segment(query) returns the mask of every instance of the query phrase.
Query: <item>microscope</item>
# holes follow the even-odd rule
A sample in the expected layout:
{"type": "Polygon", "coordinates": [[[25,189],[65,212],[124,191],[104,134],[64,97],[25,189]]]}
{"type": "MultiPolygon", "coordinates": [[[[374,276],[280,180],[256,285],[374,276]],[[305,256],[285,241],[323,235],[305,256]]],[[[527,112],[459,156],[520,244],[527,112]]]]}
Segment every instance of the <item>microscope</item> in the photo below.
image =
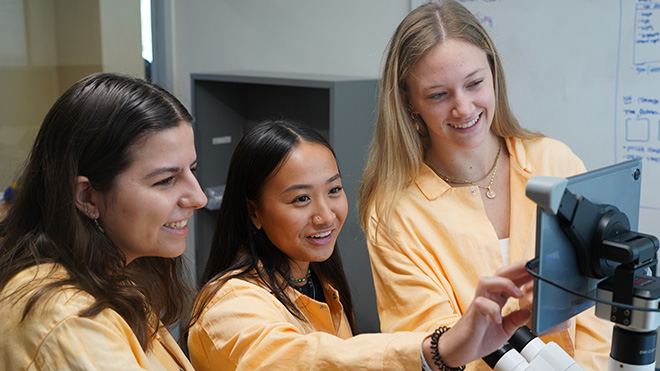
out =
{"type": "MultiPolygon", "coordinates": [[[[655,352],[657,333],[660,323],[660,279],[652,273],[657,264],[657,251],[660,244],[656,237],[632,230],[629,217],[633,212],[638,213],[641,176],[641,160],[632,160],[566,179],[557,177],[535,176],[527,182],[526,195],[537,204],[537,243],[536,258],[528,263],[528,270],[535,278],[535,313],[533,322],[542,322],[544,312],[558,315],[552,319],[559,324],[596,303],[595,316],[614,323],[609,366],[609,371],[655,371],[655,352]],[[555,312],[536,302],[549,292],[548,286],[568,292],[557,296],[565,307],[555,312]],[[564,235],[560,238],[543,240],[550,247],[543,249],[542,239],[552,233],[564,235]],[[576,267],[573,277],[566,277],[565,266],[576,267]],[[637,203],[632,208],[624,197],[628,192],[637,203]],[[574,280],[579,283],[572,288],[559,281],[574,280]],[[628,214],[619,209],[624,207],[630,209],[628,214]],[[589,284],[595,284],[596,290],[588,289],[589,284]],[[593,201],[586,193],[594,193],[593,201]],[[605,204],[598,197],[612,202],[605,204]],[[572,187],[582,192],[571,192],[572,187]]],[[[521,370],[582,370],[579,366],[566,360],[567,355],[555,344],[560,351],[546,352],[547,356],[542,358],[554,357],[566,361],[537,368],[533,364],[536,358],[523,357],[528,363],[521,370]]],[[[523,353],[520,345],[507,351],[503,347],[491,355],[501,361],[506,358],[518,358],[505,355],[513,350],[523,353]]],[[[510,346],[517,342],[516,337],[526,338],[534,334],[528,329],[518,329],[525,336],[516,333],[509,342],[510,346]]],[[[537,338],[537,348],[553,347],[537,338]]],[[[495,368],[494,358],[484,357],[491,367],[495,368]]],[[[518,368],[499,368],[498,370],[518,370],[518,368]]]]}

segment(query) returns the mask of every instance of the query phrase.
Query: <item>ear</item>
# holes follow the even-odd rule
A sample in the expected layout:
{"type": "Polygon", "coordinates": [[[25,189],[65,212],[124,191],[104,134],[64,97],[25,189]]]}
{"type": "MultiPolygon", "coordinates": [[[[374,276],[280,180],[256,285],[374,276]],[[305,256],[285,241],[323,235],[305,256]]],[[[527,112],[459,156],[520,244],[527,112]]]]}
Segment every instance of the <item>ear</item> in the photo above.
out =
{"type": "Polygon", "coordinates": [[[92,186],[88,178],[84,176],[77,176],[76,180],[75,195],[75,204],[77,209],[87,216],[93,219],[96,219],[100,217],[99,208],[97,204],[97,193],[92,186]]]}
{"type": "Polygon", "coordinates": [[[259,230],[260,230],[262,226],[257,212],[257,206],[255,202],[251,200],[247,199],[246,201],[247,203],[248,213],[251,220],[255,227],[259,230]]]}
{"type": "Polygon", "coordinates": [[[409,113],[416,114],[415,110],[411,103],[407,92],[405,91],[404,90],[401,94],[401,96],[402,100],[406,107],[409,113]]]}

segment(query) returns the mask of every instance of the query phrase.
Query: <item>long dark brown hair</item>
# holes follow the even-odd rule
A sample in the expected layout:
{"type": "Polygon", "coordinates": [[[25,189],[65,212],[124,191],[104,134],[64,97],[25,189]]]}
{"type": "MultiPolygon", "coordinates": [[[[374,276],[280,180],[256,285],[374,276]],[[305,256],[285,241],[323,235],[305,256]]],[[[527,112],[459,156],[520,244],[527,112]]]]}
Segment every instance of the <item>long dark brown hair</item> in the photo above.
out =
{"type": "MultiPolygon", "coordinates": [[[[211,247],[210,255],[201,281],[203,286],[195,301],[189,326],[198,320],[204,308],[225,282],[232,278],[259,278],[291,314],[302,320],[306,320],[284,291],[289,285],[288,280],[281,279],[291,275],[288,257],[275,246],[271,242],[262,230],[258,230],[250,219],[247,200],[259,203],[265,182],[278,170],[283,162],[297,145],[303,142],[319,143],[328,148],[334,155],[334,151],[326,140],[317,131],[296,123],[285,121],[269,121],[260,124],[246,133],[237,146],[233,154],[229,168],[226,185],[211,247]]],[[[353,306],[349,289],[337,245],[327,261],[310,263],[312,268],[322,282],[328,283],[338,290],[352,330],[355,334],[353,306]]]]}
{"type": "Polygon", "coordinates": [[[141,257],[127,265],[125,256],[113,241],[97,229],[93,221],[76,208],[75,199],[77,176],[86,176],[97,191],[107,193],[113,190],[117,176],[132,164],[132,153],[144,138],[155,132],[192,123],[193,118],[179,101],[164,89],[136,78],[115,74],[101,73],[88,76],[72,86],[58,99],[45,117],[19,181],[16,197],[2,226],[6,234],[0,243],[0,291],[21,270],[44,263],[55,263],[68,271],[69,278],[49,281],[38,287],[29,299],[23,313],[23,320],[41,297],[46,297],[58,288],[71,285],[92,295],[96,301],[79,315],[90,318],[106,308],[112,308],[125,319],[145,350],[159,325],[159,318],[166,326],[181,319],[191,296],[181,258],[141,257]]]}

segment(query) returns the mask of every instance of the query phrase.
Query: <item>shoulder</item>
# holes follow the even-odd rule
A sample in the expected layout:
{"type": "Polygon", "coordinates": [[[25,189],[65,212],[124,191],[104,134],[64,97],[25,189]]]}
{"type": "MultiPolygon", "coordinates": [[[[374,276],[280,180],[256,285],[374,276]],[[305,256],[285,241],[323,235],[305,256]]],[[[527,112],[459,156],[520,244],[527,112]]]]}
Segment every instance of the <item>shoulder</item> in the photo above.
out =
{"type": "Polygon", "coordinates": [[[527,139],[510,138],[507,140],[510,145],[510,152],[512,147],[515,153],[516,152],[524,151],[528,155],[534,157],[549,153],[553,153],[570,157],[578,158],[571,149],[564,143],[556,139],[548,137],[539,137],[541,138],[527,139]]]}
{"type": "Polygon", "coordinates": [[[0,306],[0,333],[11,335],[0,337],[0,357],[18,367],[42,360],[56,363],[60,361],[64,362],[83,349],[70,346],[75,343],[83,346],[94,343],[107,343],[108,338],[122,339],[133,333],[120,315],[112,310],[106,309],[91,319],[80,317],[79,313],[90,306],[94,302],[94,298],[86,292],[69,286],[52,289],[38,299],[28,314],[23,318],[24,309],[32,295],[53,279],[65,277],[68,273],[62,268],[49,263],[29,268],[17,274],[9,283],[1,295],[0,306]],[[17,295],[7,296],[12,290],[21,290],[17,295]]]}
{"type": "Polygon", "coordinates": [[[201,337],[224,338],[230,338],[245,330],[245,326],[253,326],[258,323],[260,327],[265,323],[273,324],[291,321],[291,316],[284,305],[277,300],[270,290],[258,282],[240,278],[232,278],[225,282],[217,281],[211,284],[222,285],[212,292],[211,297],[201,310],[200,316],[191,327],[189,335],[196,339],[201,337]]]}
{"type": "Polygon", "coordinates": [[[279,301],[264,284],[257,279],[237,278],[232,278],[225,281],[219,279],[209,285],[209,289],[212,289],[214,285],[220,285],[215,287],[215,291],[203,310],[200,317],[203,318],[211,312],[231,312],[248,310],[262,310],[269,304],[279,306],[279,301]]]}
{"type": "Polygon", "coordinates": [[[564,143],[556,139],[545,137],[530,139],[507,138],[507,144],[511,157],[512,164],[524,171],[534,175],[571,176],[585,171],[584,165],[581,159],[564,143]]]}
{"type": "Polygon", "coordinates": [[[218,291],[216,297],[237,294],[243,294],[250,293],[254,295],[266,295],[270,296],[272,295],[266,285],[257,277],[250,278],[242,277],[238,278],[234,277],[227,280],[222,283],[222,281],[216,281],[215,284],[220,284],[221,286],[218,291]]]}
{"type": "MultiPolygon", "coordinates": [[[[53,264],[42,264],[30,267],[20,272],[10,280],[0,294],[0,312],[1,316],[0,323],[9,318],[22,318],[24,310],[30,299],[36,294],[46,289],[47,285],[58,280],[68,278],[68,272],[60,266],[53,264]]],[[[52,326],[70,316],[74,316],[94,302],[94,298],[87,293],[74,287],[65,285],[57,288],[47,289],[35,303],[23,322],[27,324],[38,322],[43,326],[52,326]]]]}

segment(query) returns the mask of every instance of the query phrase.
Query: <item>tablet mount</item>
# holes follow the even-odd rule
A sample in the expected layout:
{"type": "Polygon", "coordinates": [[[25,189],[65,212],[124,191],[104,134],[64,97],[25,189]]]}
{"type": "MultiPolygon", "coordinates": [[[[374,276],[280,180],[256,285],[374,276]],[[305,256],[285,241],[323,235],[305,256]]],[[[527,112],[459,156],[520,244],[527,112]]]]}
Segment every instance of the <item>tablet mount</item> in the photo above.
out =
{"type": "MultiPolygon", "coordinates": [[[[580,273],[589,278],[602,279],[598,284],[597,297],[602,300],[596,302],[596,316],[614,323],[609,370],[655,371],[655,353],[657,333],[660,326],[660,314],[657,309],[660,298],[660,278],[650,275],[649,271],[656,266],[659,242],[656,237],[630,230],[629,218],[614,206],[594,204],[582,196],[571,193],[566,187],[568,181],[563,178],[536,176],[528,182],[526,192],[529,197],[548,213],[558,216],[560,226],[575,248],[580,273]]],[[[632,175],[639,177],[639,172],[632,175]]]]}

